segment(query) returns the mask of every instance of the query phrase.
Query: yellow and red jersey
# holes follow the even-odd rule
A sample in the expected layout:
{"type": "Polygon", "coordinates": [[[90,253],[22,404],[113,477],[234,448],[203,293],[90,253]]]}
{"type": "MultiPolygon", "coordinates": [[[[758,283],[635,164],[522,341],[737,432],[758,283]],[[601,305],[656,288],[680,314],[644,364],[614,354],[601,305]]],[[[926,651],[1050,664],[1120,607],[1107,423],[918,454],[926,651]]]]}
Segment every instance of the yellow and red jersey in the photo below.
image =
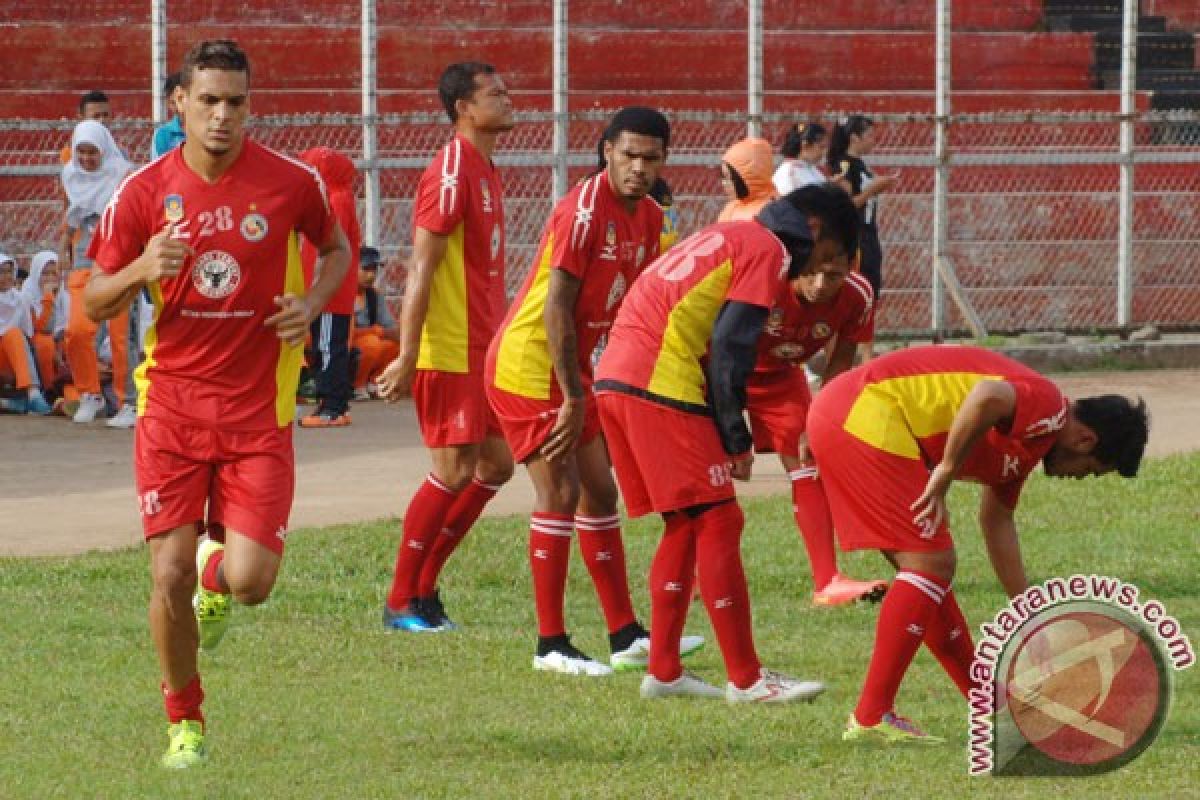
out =
{"type": "Polygon", "coordinates": [[[663,212],[652,198],[642,198],[632,212],[626,209],[612,188],[606,172],[600,172],[575,187],[557,203],[543,231],[537,258],[497,334],[489,356],[489,375],[494,386],[512,394],[559,403],[563,398],[554,374],[544,317],[550,277],[554,269],[564,270],[581,281],[574,311],[578,363],[586,384],[591,384],[592,354],[601,337],[607,333],[627,291],[644,267],[658,255],[663,212]]]}
{"type": "Polygon", "coordinates": [[[800,366],[826,346],[833,337],[857,343],[872,340],[874,333],[874,296],[868,281],[859,274],[849,273],[833,301],[818,304],[810,303],[798,298],[789,284],[782,286],[770,311],[765,329],[759,340],[755,375],[784,371],[800,366]]]}
{"type": "Polygon", "coordinates": [[[727,300],[770,308],[785,280],[789,259],[781,240],[756,221],[748,220],[714,224],[683,241],[651,264],[633,286],[614,322],[607,346],[596,371],[596,380],[612,381],[656,401],[688,409],[702,410],[706,407],[704,363],[717,314],[727,300]]]}
{"type": "Polygon", "coordinates": [[[286,293],[302,296],[306,289],[300,255],[299,236],[325,243],[336,225],[321,181],[314,169],[247,139],[237,159],[216,183],[209,184],[186,165],[179,147],[131,175],[116,191],[101,219],[88,255],[104,273],[117,273],[139,257],[149,239],[173,221],[177,236],[194,250],[179,276],[148,285],[155,309],[152,324],[145,337],[146,357],[136,373],[139,390],[139,414],[229,430],[258,430],[289,425],[295,413],[294,397],[302,358],[301,348],[284,345],[265,319],[279,310],[273,299],[286,293]]]}
{"type": "Polygon", "coordinates": [[[442,149],[425,170],[419,182],[414,209],[414,226],[449,238],[447,249],[433,276],[428,310],[421,334],[417,369],[482,374],[485,353],[506,308],[505,290],[503,189],[496,167],[466,139],[458,135],[442,149]]]}
{"type": "Polygon", "coordinates": [[[933,466],[941,461],[950,427],[970,391],[982,381],[1005,381],[1016,390],[1016,411],[1008,430],[990,429],[969,453],[959,477],[994,487],[999,498],[1010,508],[1014,507],[1026,477],[1049,451],[1066,422],[1070,402],[1053,382],[1031,369],[1007,357],[982,348],[962,346],[926,346],[891,352],[835,379],[839,396],[854,397],[846,410],[843,429],[874,448],[933,466]]]}

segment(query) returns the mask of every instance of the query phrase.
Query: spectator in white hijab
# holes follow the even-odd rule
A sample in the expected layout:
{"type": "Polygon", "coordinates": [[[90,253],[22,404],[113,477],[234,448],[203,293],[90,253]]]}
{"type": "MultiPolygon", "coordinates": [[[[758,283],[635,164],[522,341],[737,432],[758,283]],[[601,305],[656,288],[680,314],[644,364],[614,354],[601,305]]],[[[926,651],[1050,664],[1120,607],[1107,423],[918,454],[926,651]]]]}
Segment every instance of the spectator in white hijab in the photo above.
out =
{"type": "Polygon", "coordinates": [[[30,339],[33,333],[32,310],[40,299],[39,286],[43,264],[35,262],[24,285],[18,289],[16,282],[16,261],[6,254],[0,253],[0,373],[9,374],[14,378],[17,390],[25,392],[25,397],[0,399],[0,409],[14,413],[48,414],[52,410],[41,393],[37,367],[30,339]]]}

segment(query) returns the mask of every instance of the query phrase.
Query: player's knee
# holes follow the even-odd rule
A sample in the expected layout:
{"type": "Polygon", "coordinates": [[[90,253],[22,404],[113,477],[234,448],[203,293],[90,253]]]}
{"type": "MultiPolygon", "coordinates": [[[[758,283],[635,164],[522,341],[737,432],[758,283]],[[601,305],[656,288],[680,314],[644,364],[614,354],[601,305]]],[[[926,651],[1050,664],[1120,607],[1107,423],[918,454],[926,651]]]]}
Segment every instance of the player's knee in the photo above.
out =
{"type": "Polygon", "coordinates": [[[493,486],[497,486],[505,484],[512,479],[514,472],[514,465],[511,459],[498,463],[481,461],[476,470],[476,477],[483,483],[493,486]]]}
{"type": "Polygon", "coordinates": [[[265,580],[253,580],[236,586],[230,585],[231,593],[235,601],[241,605],[251,606],[261,604],[269,598],[273,582],[265,580]]]}
{"type": "Polygon", "coordinates": [[[580,497],[580,490],[578,485],[568,480],[562,480],[549,485],[535,486],[536,500],[536,507],[538,511],[557,514],[572,515],[576,512],[580,497]]]}
{"type": "Polygon", "coordinates": [[[170,599],[179,596],[186,596],[189,600],[195,588],[197,581],[197,573],[194,558],[173,558],[161,557],[154,560],[152,568],[152,579],[155,591],[170,599]]]}

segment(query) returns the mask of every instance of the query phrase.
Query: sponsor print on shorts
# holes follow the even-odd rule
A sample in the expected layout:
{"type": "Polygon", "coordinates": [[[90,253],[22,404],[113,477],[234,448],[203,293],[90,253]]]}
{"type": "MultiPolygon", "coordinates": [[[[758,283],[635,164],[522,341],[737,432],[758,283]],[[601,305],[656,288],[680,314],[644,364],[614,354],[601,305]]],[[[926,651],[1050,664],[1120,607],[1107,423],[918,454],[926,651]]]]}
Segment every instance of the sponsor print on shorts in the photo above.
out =
{"type": "Polygon", "coordinates": [[[1137,587],[1110,576],[1078,576],[1054,578],[1019,595],[983,627],[971,673],[976,685],[970,692],[969,773],[976,775],[1090,775],[1113,771],[1131,762],[1151,746],[1165,724],[1172,695],[1172,672],[1192,666],[1195,652],[1177,621],[1156,601],[1141,602],[1137,587]]]}

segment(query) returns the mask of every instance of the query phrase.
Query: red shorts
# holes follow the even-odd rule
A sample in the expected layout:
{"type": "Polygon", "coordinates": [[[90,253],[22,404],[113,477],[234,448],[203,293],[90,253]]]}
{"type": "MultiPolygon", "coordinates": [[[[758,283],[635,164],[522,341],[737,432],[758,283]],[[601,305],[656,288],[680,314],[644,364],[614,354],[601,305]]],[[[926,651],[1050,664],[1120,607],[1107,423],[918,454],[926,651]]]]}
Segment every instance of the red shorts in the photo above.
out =
{"type": "Polygon", "coordinates": [[[486,398],[482,374],[464,374],[430,370],[418,370],[412,382],[412,394],[422,437],[428,449],[482,443],[487,437],[501,435],[499,424],[486,398]]]}
{"type": "Polygon", "coordinates": [[[914,523],[910,506],[922,493],[928,481],[929,471],[923,461],[886,452],[845,431],[843,423],[858,394],[858,387],[853,381],[835,380],[824,386],[813,401],[807,420],[809,442],[829,504],[841,549],[845,551],[865,549],[892,550],[906,552],[940,551],[952,548],[953,542],[946,520],[936,529],[926,529],[914,523]]]}
{"type": "MultiPolygon", "coordinates": [[[[535,399],[513,394],[489,384],[487,388],[488,400],[515,460],[521,464],[537,454],[556,423],[559,405],[548,401],[535,399]]],[[[584,426],[578,445],[583,446],[595,439],[602,432],[595,397],[589,390],[585,396],[584,426]]]]}
{"type": "Polygon", "coordinates": [[[608,449],[628,515],[634,518],[652,512],[664,513],[702,504],[726,501],[736,496],[730,471],[730,457],[723,449],[714,423],[709,417],[683,412],[631,395],[609,391],[597,394],[597,403],[608,449]]]}
{"type": "Polygon", "coordinates": [[[224,431],[142,416],[136,425],[134,449],[135,479],[145,539],[189,524],[202,523],[235,531],[278,553],[282,553],[294,493],[295,475],[291,426],[259,431],[224,431]]]}
{"type": "Polygon", "coordinates": [[[804,368],[794,368],[784,371],[761,374],[752,374],[746,386],[747,408],[755,450],[760,453],[775,452],[783,456],[798,457],[798,447],[799,439],[806,429],[806,417],[812,400],[804,368]]]}

